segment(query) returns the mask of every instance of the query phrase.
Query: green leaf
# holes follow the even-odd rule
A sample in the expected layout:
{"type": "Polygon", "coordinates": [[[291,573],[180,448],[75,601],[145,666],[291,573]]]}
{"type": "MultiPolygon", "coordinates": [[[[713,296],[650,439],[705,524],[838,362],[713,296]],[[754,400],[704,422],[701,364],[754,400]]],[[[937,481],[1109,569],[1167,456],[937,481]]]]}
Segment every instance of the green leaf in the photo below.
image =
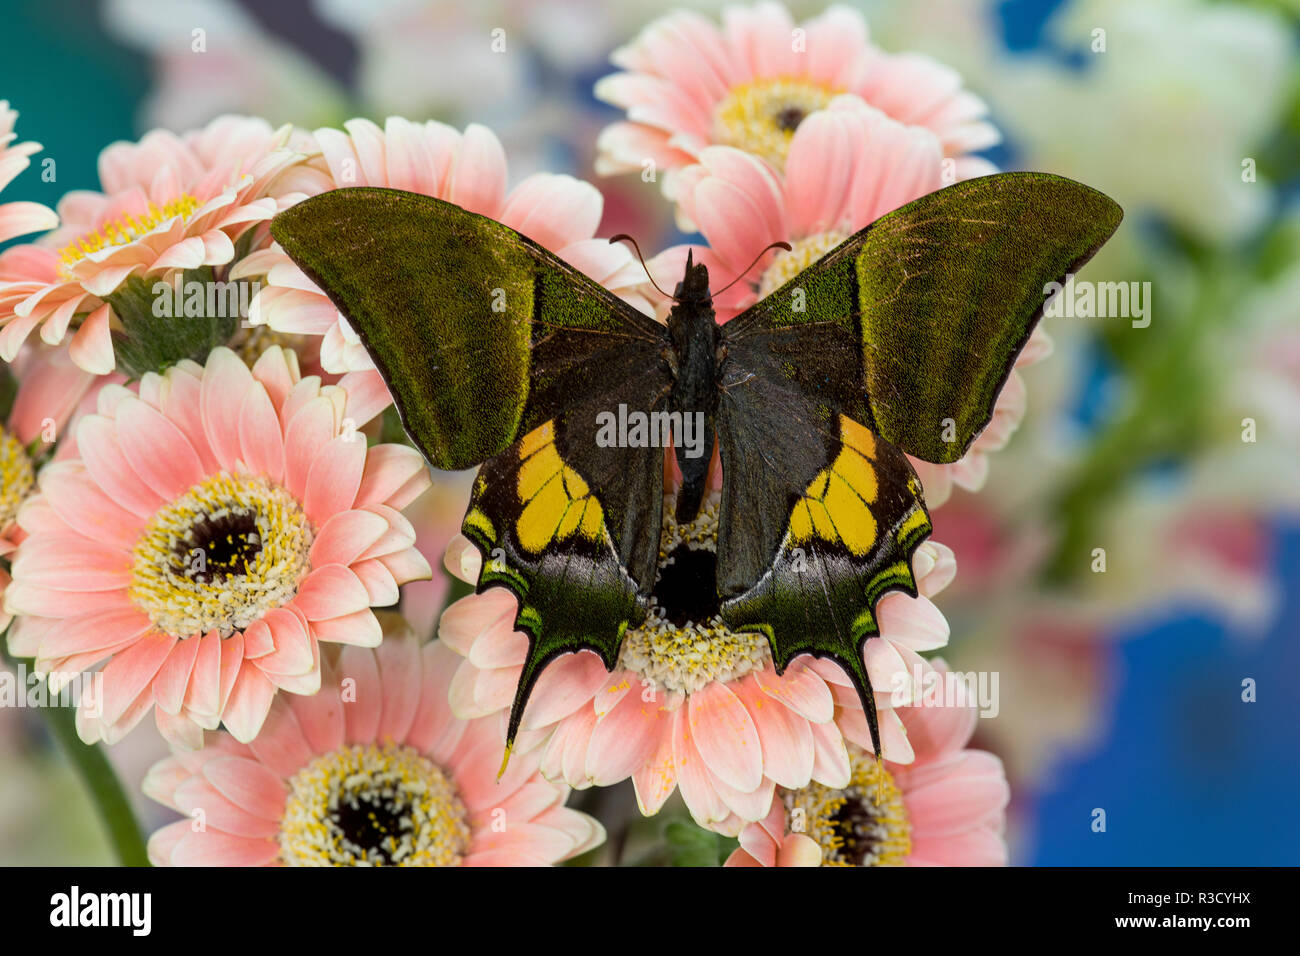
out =
{"type": "Polygon", "coordinates": [[[668,845],[670,865],[684,867],[719,867],[739,845],[737,841],[702,828],[687,820],[677,819],[669,822],[664,828],[664,839],[668,845]]]}

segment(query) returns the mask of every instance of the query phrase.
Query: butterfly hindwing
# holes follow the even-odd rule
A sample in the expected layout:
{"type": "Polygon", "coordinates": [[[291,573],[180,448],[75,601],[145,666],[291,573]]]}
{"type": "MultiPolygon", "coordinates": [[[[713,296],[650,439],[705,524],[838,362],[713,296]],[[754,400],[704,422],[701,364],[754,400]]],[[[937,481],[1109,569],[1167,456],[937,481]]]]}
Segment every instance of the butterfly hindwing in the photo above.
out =
{"type": "Polygon", "coordinates": [[[1042,173],[1006,173],[964,181],[920,198],[876,220],[726,326],[728,334],[780,336],[788,328],[824,322],[820,339],[851,338],[861,353],[860,373],[855,380],[836,381],[843,402],[866,398],[869,423],[878,434],[918,458],[939,464],[958,460],[990,420],[998,393],[1043,311],[1049,289],[1085,263],[1113,233],[1122,218],[1121,208],[1104,194],[1069,179],[1042,173]]]}
{"type": "MultiPolygon", "coordinates": [[[[863,700],[873,737],[878,736],[870,682],[863,662],[863,644],[879,632],[874,607],[885,592],[895,589],[917,595],[910,557],[931,529],[919,482],[902,450],[876,436],[850,413],[827,401],[822,387],[838,374],[852,374],[852,350],[824,342],[813,379],[768,347],[775,341],[793,342],[794,334],[775,340],[765,337],[732,339],[722,383],[718,430],[723,477],[718,550],[718,579],[722,618],[731,629],[764,633],[779,673],[797,656],[806,653],[833,659],[847,672],[863,700]]],[[[809,328],[801,336],[811,338],[817,331],[809,328]]]]}
{"type": "Polygon", "coordinates": [[[510,716],[506,743],[513,744],[529,696],[544,667],[559,655],[583,649],[596,652],[609,670],[615,667],[625,629],[645,618],[643,595],[653,584],[655,551],[634,578],[616,545],[617,535],[635,525],[634,535],[658,543],[662,495],[662,451],[658,449],[598,449],[591,441],[592,428],[571,411],[532,429],[504,453],[490,460],[477,476],[463,531],[479,547],[484,563],[477,590],[505,585],[520,602],[514,627],[528,635],[529,647],[510,716]],[[609,484],[610,466],[616,466],[619,482],[609,484]]]}

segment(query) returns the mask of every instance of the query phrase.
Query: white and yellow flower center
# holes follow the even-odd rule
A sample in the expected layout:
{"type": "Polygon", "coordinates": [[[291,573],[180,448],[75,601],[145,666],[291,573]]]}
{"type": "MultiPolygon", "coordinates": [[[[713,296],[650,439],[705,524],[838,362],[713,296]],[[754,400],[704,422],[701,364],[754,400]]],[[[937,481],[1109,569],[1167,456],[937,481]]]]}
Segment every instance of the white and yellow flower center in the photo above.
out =
{"type": "Polygon", "coordinates": [[[787,831],[805,834],[817,842],[823,851],[822,866],[902,866],[911,852],[911,828],[903,796],[893,778],[872,755],[850,750],[851,776],[849,784],[845,789],[831,789],[815,782],[800,790],[781,792],[787,813],[787,831]]]}
{"type": "Polygon", "coordinates": [[[837,230],[831,230],[793,241],[791,251],[778,251],[770,264],[761,275],[758,294],[760,298],[768,296],[848,238],[848,234],[837,230]]]}
{"type": "Polygon", "coordinates": [[[19,508],[35,486],[35,474],[32,462],[21,442],[6,430],[0,429],[0,531],[8,527],[16,517],[19,508]]]}
{"type": "Polygon", "coordinates": [[[129,597],[162,631],[182,638],[217,630],[223,637],[250,625],[268,611],[289,602],[310,568],[309,553],[315,532],[295,499],[283,488],[260,476],[232,476],[222,471],[207,478],[159,510],[147,524],[134,549],[133,578],[129,597]]]}
{"type": "Polygon", "coordinates": [[[733,88],[714,110],[714,134],[717,142],[756,154],[770,162],[777,170],[782,170],[795,130],[809,113],[825,108],[839,91],[803,79],[783,78],[760,79],[733,88]]]}
{"type": "Polygon", "coordinates": [[[60,249],[60,268],[67,275],[73,266],[87,256],[110,247],[124,246],[139,240],[162,224],[176,217],[187,218],[202,205],[196,196],[186,193],[160,207],[150,201],[147,213],[137,216],[124,212],[115,219],[105,222],[96,230],[87,233],[60,249]]]}
{"type": "Polygon", "coordinates": [[[457,866],[470,845],[469,817],[452,781],[434,763],[411,747],[369,744],[349,746],[317,758],[293,776],[279,833],[280,859],[287,866],[457,866]]]}
{"type": "Polygon", "coordinates": [[[771,659],[769,646],[763,635],[731,632],[719,618],[716,588],[716,555],[719,497],[715,492],[706,499],[694,521],[682,526],[673,519],[675,500],[666,498],[658,571],[649,617],[640,627],[626,631],[618,664],[660,687],[689,694],[700,690],[713,681],[732,681],[761,668],[771,659]]]}

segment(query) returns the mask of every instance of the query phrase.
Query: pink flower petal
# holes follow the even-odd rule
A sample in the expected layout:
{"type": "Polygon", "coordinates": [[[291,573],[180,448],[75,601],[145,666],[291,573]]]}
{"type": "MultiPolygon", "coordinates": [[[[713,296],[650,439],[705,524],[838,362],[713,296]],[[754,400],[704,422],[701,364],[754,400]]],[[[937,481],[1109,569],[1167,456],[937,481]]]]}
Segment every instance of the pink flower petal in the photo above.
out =
{"type": "Polygon", "coordinates": [[[192,638],[177,642],[160,668],[153,685],[156,704],[160,710],[171,715],[178,715],[181,711],[200,642],[192,638]]]}
{"type": "Polygon", "coordinates": [[[554,723],[590,701],[606,680],[608,673],[597,655],[587,650],[561,656],[545,668],[534,688],[525,711],[521,727],[525,729],[536,729],[554,723]]]}
{"type": "Polygon", "coordinates": [[[374,614],[369,608],[332,618],[312,620],[311,625],[312,632],[317,641],[370,648],[379,646],[383,638],[382,628],[374,614]]]}
{"type": "Polygon", "coordinates": [[[332,564],[313,569],[300,586],[293,603],[310,621],[324,620],[350,614],[368,608],[368,595],[363,585],[349,569],[341,565],[332,564]]]}
{"type": "Polygon", "coordinates": [[[703,827],[727,818],[729,811],[713,785],[713,777],[692,741],[688,707],[682,707],[673,713],[672,752],[673,767],[682,797],[695,821],[703,827]]]}
{"type": "MultiPolygon", "coordinates": [[[[756,684],[763,692],[813,723],[826,723],[832,719],[834,711],[834,702],[825,680],[811,662],[799,658],[790,664],[783,675],[777,676],[774,670],[767,668],[754,674],[756,684]]],[[[838,665],[828,661],[823,663],[838,669],[838,665]]]]}
{"type": "Polygon", "coordinates": [[[712,773],[735,790],[748,794],[758,788],[763,779],[762,746],[757,731],[742,702],[726,684],[716,682],[689,697],[688,702],[691,739],[712,773]]]}
{"type": "Polygon", "coordinates": [[[244,662],[231,690],[222,715],[223,722],[234,738],[243,743],[247,743],[257,736],[266,717],[275,694],[275,687],[254,662],[244,662]]]}
{"type": "Polygon", "coordinates": [[[317,567],[329,564],[350,565],[387,532],[390,525],[381,517],[371,512],[353,509],[334,514],[322,524],[313,543],[310,554],[311,563],[317,567]]]}
{"type": "Polygon", "coordinates": [[[484,215],[495,216],[501,207],[505,191],[506,175],[506,157],[500,142],[489,130],[477,124],[472,124],[466,128],[447,191],[447,199],[464,208],[484,215]]]}
{"type": "Polygon", "coordinates": [[[677,787],[678,777],[674,749],[678,713],[670,715],[668,731],[661,734],[656,749],[652,755],[633,776],[634,788],[639,808],[644,816],[651,816],[658,812],[677,787]]]}
{"type": "Polygon", "coordinates": [[[138,399],[127,399],[119,404],[116,417],[116,427],[121,449],[136,475],[164,500],[174,499],[202,480],[204,475],[202,463],[183,432],[156,410],[138,399]]]}
{"type": "Polygon", "coordinates": [[[652,758],[662,738],[669,735],[672,717],[662,710],[656,701],[644,702],[637,690],[623,696],[612,710],[599,719],[591,733],[585,761],[585,774],[596,786],[610,786],[634,774],[652,758]]]}
{"type": "Polygon", "coordinates": [[[295,713],[282,698],[278,697],[273,702],[262,730],[249,744],[250,749],[260,762],[277,775],[283,778],[290,777],[312,760],[314,755],[300,727],[295,713]]]}
{"type": "Polygon", "coordinates": [[[189,832],[179,839],[170,852],[169,863],[173,866],[201,866],[208,867],[263,866],[272,864],[281,852],[277,841],[266,839],[253,839],[234,836],[213,829],[202,832],[189,832]]]}
{"type": "Polygon", "coordinates": [[[98,415],[89,415],[81,419],[77,431],[77,448],[89,474],[100,488],[115,502],[140,518],[149,518],[163,503],[163,499],[140,480],[128,462],[119,443],[113,421],[98,415]]]}
{"type": "Polygon", "coordinates": [[[275,482],[282,480],[284,472],[284,447],[281,429],[277,413],[265,388],[260,382],[254,384],[245,395],[239,418],[240,456],[247,466],[256,474],[260,474],[275,482]]]}
{"type": "Polygon", "coordinates": [[[815,755],[812,730],[807,720],[761,692],[752,680],[745,679],[737,683],[736,691],[755,725],[761,742],[763,774],[781,786],[790,789],[798,789],[807,785],[813,770],[815,755]]]}
{"type": "Polygon", "coordinates": [[[175,643],[176,637],[159,633],[147,633],[127,649],[118,653],[103,669],[103,721],[107,724],[114,724],[122,719],[130,705],[151,685],[175,643]]]}
{"type": "Polygon", "coordinates": [[[366,442],[357,432],[334,437],[316,454],[309,470],[302,500],[307,517],[321,524],[333,515],[352,508],[360,484],[366,457],[366,442]]]}
{"type": "Polygon", "coordinates": [[[383,690],[382,703],[382,715],[376,733],[376,740],[397,743],[406,739],[420,704],[421,684],[421,666],[420,647],[412,634],[390,636],[375,651],[383,690]]]}
{"type": "Polygon", "coordinates": [[[384,687],[381,682],[378,663],[374,654],[365,648],[345,647],[339,660],[337,674],[342,682],[346,740],[354,744],[375,742],[383,708],[384,687]]]}
{"type": "Polygon", "coordinates": [[[201,410],[206,436],[217,461],[223,469],[233,472],[242,455],[239,417],[232,413],[232,403],[242,403],[243,397],[254,383],[247,366],[233,351],[223,347],[212,350],[204,369],[201,387],[201,410]]]}

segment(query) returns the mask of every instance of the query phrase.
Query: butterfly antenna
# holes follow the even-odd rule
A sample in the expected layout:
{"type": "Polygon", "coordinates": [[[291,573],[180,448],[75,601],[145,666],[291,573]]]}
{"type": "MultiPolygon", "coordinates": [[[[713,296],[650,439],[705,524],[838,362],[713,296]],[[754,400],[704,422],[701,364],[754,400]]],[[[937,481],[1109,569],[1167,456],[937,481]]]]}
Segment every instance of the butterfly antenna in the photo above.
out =
{"type": "Polygon", "coordinates": [[[792,251],[792,247],[788,242],[782,241],[776,241],[764,248],[747,268],[738,275],[729,283],[721,289],[716,292],[712,293],[713,297],[721,294],[741,280],[758,262],[765,254],[773,249],[778,248],[782,249],[787,252],[792,251]]]}
{"type": "Polygon", "coordinates": [[[645,262],[636,240],[628,234],[618,234],[609,239],[610,244],[622,241],[630,243],[634,250],[645,271],[650,282],[660,294],[674,301],[679,301],[676,296],[671,295],[667,293],[658,285],[645,262]]]}

